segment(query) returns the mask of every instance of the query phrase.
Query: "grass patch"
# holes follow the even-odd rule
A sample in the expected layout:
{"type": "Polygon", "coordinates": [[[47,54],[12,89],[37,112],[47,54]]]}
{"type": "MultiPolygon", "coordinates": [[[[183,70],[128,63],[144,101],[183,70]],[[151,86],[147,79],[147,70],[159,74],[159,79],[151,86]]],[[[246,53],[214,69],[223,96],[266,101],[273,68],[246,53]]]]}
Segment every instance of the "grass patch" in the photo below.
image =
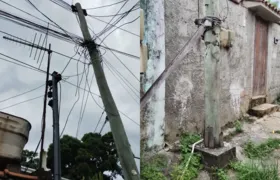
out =
{"type": "Polygon", "coordinates": [[[242,123],[238,120],[237,121],[236,120],[234,124],[235,128],[235,131],[238,133],[242,133],[243,131],[242,127],[242,123]]]}
{"type": "Polygon", "coordinates": [[[252,162],[254,161],[245,163],[239,162],[235,162],[230,164],[231,168],[232,168],[236,171],[237,175],[237,180],[279,180],[278,173],[278,165],[275,163],[261,162],[263,161],[257,162],[252,162]]]}
{"type": "Polygon", "coordinates": [[[218,180],[229,180],[226,170],[222,169],[217,169],[217,171],[216,176],[218,180]]]}
{"type": "Polygon", "coordinates": [[[199,172],[202,168],[201,160],[201,156],[195,152],[192,156],[188,166],[186,170],[185,167],[189,158],[191,155],[191,149],[189,146],[196,142],[200,140],[202,138],[198,135],[192,134],[186,134],[181,137],[181,142],[180,140],[181,146],[182,160],[179,165],[174,166],[172,173],[171,171],[171,176],[172,180],[191,180],[195,178],[196,178],[199,172]],[[184,174],[181,173],[185,172],[184,173],[184,174]]]}
{"type": "Polygon", "coordinates": [[[280,148],[280,139],[271,139],[273,138],[269,139],[265,142],[258,145],[257,145],[252,142],[247,143],[244,148],[244,151],[247,157],[252,158],[261,158],[265,157],[271,153],[274,149],[276,149],[280,148]]]}
{"type": "Polygon", "coordinates": [[[167,180],[163,173],[163,169],[166,168],[167,164],[167,158],[163,155],[156,155],[150,159],[145,161],[146,162],[141,161],[141,179],[146,180],[159,180],[157,179],[167,180]]]}

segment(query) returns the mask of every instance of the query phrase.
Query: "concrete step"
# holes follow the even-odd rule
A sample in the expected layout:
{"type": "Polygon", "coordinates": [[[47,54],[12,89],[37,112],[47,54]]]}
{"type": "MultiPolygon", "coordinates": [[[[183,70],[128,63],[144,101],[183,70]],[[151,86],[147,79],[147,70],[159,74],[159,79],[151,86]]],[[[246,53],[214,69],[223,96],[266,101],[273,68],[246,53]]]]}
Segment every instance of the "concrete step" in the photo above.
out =
{"type": "Polygon", "coordinates": [[[279,106],[278,105],[265,103],[266,104],[262,104],[254,107],[250,109],[248,113],[251,115],[259,117],[264,117],[262,116],[270,114],[279,110],[279,106]]]}
{"type": "Polygon", "coordinates": [[[251,98],[250,107],[251,108],[252,108],[259,105],[266,103],[266,96],[262,95],[258,96],[254,96],[251,98]]]}

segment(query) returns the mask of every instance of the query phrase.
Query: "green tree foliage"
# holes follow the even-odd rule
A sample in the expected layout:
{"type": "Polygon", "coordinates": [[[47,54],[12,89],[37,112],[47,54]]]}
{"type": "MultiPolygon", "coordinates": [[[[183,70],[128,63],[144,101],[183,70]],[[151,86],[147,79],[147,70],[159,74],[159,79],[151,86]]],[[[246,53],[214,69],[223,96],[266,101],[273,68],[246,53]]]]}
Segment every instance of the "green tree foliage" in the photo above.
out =
{"type": "MultiPolygon", "coordinates": [[[[102,136],[96,133],[89,133],[85,134],[81,140],[75,138],[67,135],[64,135],[61,139],[61,164],[62,176],[67,177],[71,179],[78,179],[91,180],[96,179],[100,180],[100,175],[98,174],[103,174],[104,171],[111,171],[112,173],[111,177],[121,173],[121,169],[118,164],[118,158],[117,153],[113,139],[112,133],[108,133],[102,136]]],[[[47,166],[53,171],[53,144],[49,145],[48,153],[47,166]]],[[[111,178],[104,175],[102,178],[105,180],[111,178]]]]}
{"type": "Polygon", "coordinates": [[[38,154],[33,152],[34,151],[24,150],[23,149],[22,156],[21,165],[24,166],[35,169],[38,167],[39,163],[39,161],[38,154]]]}

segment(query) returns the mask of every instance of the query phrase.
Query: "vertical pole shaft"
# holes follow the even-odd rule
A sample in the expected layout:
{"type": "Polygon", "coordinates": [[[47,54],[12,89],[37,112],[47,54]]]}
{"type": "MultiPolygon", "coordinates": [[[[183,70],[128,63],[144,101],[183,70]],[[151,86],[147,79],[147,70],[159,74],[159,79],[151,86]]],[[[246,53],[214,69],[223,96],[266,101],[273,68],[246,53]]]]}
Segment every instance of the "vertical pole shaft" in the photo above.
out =
{"type": "MultiPolygon", "coordinates": [[[[212,148],[221,147],[223,144],[221,129],[220,125],[219,110],[219,94],[220,90],[219,67],[219,59],[220,49],[219,42],[220,26],[221,25],[217,24],[212,26],[205,34],[205,38],[204,38],[206,46],[205,65],[205,120],[204,139],[204,143],[205,147],[212,148]]],[[[219,0],[205,0],[206,16],[217,16],[219,11],[218,10],[219,0]]]]}
{"type": "Polygon", "coordinates": [[[90,55],[97,83],[101,96],[109,121],[114,140],[120,161],[124,174],[125,180],[139,180],[140,178],[139,174],[129,142],[118,110],[111,93],[102,67],[100,61],[100,56],[95,44],[90,35],[80,2],[75,4],[78,14],[79,19],[82,33],[84,37],[85,42],[90,55]]]}
{"type": "Polygon", "coordinates": [[[44,149],[44,145],[45,129],[46,114],[47,98],[48,87],[49,75],[50,64],[51,56],[51,44],[49,44],[48,58],[47,67],[46,82],[44,98],[43,110],[42,121],[42,128],[41,143],[40,160],[39,167],[42,168],[42,162],[44,149]]]}
{"type": "Polygon", "coordinates": [[[53,92],[52,91],[53,98],[53,102],[52,106],[53,112],[53,136],[54,154],[54,180],[60,180],[61,178],[61,168],[60,143],[59,124],[59,119],[58,100],[58,88],[57,84],[60,79],[59,80],[59,75],[57,72],[53,72],[52,76],[52,80],[53,92]]]}

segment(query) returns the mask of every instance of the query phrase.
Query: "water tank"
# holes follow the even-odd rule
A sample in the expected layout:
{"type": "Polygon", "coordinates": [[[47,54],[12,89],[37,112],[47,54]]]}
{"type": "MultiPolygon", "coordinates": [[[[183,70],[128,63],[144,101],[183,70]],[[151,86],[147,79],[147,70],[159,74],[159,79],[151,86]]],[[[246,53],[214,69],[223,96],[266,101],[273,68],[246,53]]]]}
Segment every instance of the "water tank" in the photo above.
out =
{"type": "Polygon", "coordinates": [[[6,168],[7,164],[19,164],[21,159],[21,155],[24,147],[27,142],[29,137],[29,133],[31,129],[31,124],[26,120],[22,118],[9,114],[1,112],[0,113],[0,170],[2,170],[6,168]]]}

